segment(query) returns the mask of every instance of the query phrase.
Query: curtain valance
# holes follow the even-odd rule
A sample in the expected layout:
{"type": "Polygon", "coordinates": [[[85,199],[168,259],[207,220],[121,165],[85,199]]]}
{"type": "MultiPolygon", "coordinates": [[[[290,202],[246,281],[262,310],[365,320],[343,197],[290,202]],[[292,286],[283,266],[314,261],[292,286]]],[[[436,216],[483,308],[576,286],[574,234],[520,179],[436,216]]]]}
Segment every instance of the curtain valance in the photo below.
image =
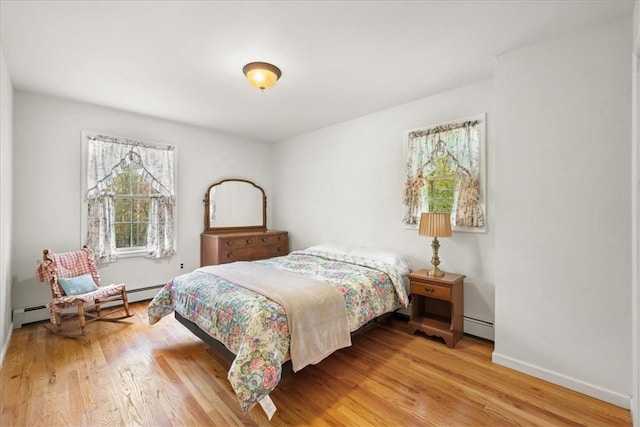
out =
{"type": "Polygon", "coordinates": [[[168,146],[154,145],[123,138],[118,138],[101,135],[88,136],[87,153],[88,157],[87,178],[87,199],[95,198],[107,192],[116,176],[120,174],[130,163],[134,162],[140,165],[140,172],[148,183],[160,194],[167,197],[174,197],[174,146],[168,146]]]}

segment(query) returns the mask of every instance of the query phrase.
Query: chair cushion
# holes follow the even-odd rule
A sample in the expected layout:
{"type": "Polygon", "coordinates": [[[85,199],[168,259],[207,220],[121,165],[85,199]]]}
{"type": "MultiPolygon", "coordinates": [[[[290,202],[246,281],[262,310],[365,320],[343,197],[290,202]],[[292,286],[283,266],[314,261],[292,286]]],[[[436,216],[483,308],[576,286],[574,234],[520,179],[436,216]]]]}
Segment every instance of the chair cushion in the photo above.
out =
{"type": "Polygon", "coordinates": [[[78,295],[98,290],[98,287],[92,277],[90,273],[70,278],[59,278],[58,282],[64,291],[67,296],[78,295]]]}

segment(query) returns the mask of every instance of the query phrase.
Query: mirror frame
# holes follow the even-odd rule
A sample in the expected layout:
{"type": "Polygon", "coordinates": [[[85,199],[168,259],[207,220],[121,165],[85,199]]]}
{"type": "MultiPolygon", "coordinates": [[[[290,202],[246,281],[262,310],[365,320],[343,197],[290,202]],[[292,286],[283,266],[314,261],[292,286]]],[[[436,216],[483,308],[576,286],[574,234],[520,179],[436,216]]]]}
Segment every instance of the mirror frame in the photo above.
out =
{"type": "Polygon", "coordinates": [[[224,179],[209,186],[206,192],[204,201],[205,205],[204,224],[205,226],[204,233],[217,234],[222,232],[243,231],[266,231],[267,227],[266,200],[266,194],[262,187],[259,186],[253,182],[245,179],[232,178],[230,179],[224,179]],[[262,225],[233,226],[219,227],[211,227],[210,220],[210,198],[211,190],[216,186],[226,183],[224,182],[242,182],[251,185],[259,190],[262,194],[262,225]]]}

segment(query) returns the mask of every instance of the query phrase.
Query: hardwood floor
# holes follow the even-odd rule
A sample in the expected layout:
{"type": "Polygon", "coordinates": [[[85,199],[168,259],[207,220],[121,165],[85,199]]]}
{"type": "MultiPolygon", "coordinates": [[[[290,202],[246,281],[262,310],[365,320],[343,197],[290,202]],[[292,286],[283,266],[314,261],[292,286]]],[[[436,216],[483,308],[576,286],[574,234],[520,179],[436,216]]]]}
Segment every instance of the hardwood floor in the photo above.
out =
{"type": "Polygon", "coordinates": [[[492,343],[466,336],[452,350],[440,341],[419,335],[408,335],[406,322],[396,319],[353,338],[353,346],[335,353],[317,365],[308,367],[297,373],[285,372],[278,388],[270,395],[278,409],[270,423],[260,407],[242,415],[226,376],[230,363],[193,335],[171,316],[150,327],[147,322],[147,302],[132,304],[134,316],[125,325],[99,322],[89,325],[86,339],[72,340],[49,334],[42,325],[28,325],[14,332],[0,374],[1,426],[224,426],[229,425],[268,426],[310,425],[319,426],[441,426],[554,425],[631,426],[629,411],[491,363],[492,343]]]}

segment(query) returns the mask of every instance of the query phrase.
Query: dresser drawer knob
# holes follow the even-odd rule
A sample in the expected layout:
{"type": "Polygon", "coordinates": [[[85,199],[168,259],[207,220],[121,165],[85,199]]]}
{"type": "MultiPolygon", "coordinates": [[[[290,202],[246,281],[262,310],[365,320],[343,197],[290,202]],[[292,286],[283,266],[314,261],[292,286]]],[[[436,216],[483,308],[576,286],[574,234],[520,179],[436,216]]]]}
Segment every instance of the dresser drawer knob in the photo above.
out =
{"type": "Polygon", "coordinates": [[[247,239],[246,242],[247,244],[251,244],[251,239],[247,239]]]}
{"type": "Polygon", "coordinates": [[[230,241],[226,241],[226,243],[228,246],[232,246],[232,242],[230,241]]]}
{"type": "Polygon", "coordinates": [[[263,237],[262,240],[262,242],[267,242],[268,240],[268,239],[263,237]]]}
{"type": "Polygon", "coordinates": [[[277,247],[277,251],[280,252],[284,251],[283,250],[283,248],[281,247],[277,247]]]}
{"type": "Polygon", "coordinates": [[[436,292],[435,291],[435,289],[431,287],[426,287],[424,288],[425,292],[430,293],[436,292]]]}
{"type": "Polygon", "coordinates": [[[228,253],[227,256],[227,258],[230,258],[228,259],[232,258],[232,253],[228,253]]]}

